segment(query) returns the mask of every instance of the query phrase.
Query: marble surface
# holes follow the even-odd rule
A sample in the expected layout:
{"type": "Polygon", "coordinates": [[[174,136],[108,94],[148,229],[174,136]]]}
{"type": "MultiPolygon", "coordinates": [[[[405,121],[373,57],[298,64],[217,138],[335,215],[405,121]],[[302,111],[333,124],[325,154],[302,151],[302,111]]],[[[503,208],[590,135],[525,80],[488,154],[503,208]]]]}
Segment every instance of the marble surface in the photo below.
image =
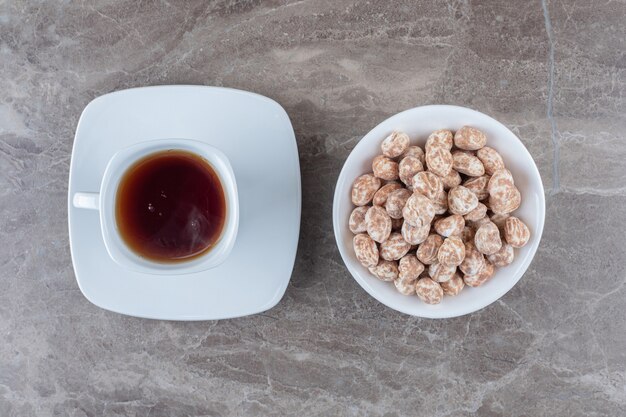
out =
{"type": "Polygon", "coordinates": [[[576,0],[510,1],[351,1],[146,1],[52,2],[0,0],[0,416],[259,416],[266,415],[471,416],[619,416],[626,410],[626,186],[626,99],[626,2],[576,0]],[[81,294],[73,276],[67,237],[66,191],[71,148],[77,119],[85,105],[97,95],[134,86],[180,83],[226,86],[254,91],[272,97],[284,106],[292,120],[299,144],[303,185],[302,231],[295,271],[283,300],[266,314],[226,321],[189,323],[151,321],[121,316],[92,306],[81,294]],[[391,113],[428,103],[449,103],[472,107],[498,118],[523,139],[539,166],[547,194],[547,216],[543,242],[525,277],[502,300],[471,316],[439,321],[416,319],[391,311],[370,298],[348,274],[335,247],[331,222],[332,193],[342,162],[361,136],[391,113]]]}

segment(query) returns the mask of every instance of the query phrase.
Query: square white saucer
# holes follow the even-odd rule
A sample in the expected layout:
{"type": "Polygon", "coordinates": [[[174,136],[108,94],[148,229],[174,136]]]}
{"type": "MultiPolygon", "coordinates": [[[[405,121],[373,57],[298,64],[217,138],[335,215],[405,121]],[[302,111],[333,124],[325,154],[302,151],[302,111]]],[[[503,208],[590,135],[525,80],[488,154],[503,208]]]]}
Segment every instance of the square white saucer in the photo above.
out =
{"type": "Polygon", "coordinates": [[[199,86],[157,86],[123,90],[98,97],[86,106],[78,123],[71,160],[68,199],[69,233],[72,259],[78,285],[86,298],[101,308],[128,315],[157,319],[180,320],[208,320],[238,317],[268,310],[278,303],[286,290],[294,265],[299,234],[301,206],[301,189],[298,151],[292,126],[284,109],[273,100],[256,94],[233,89],[199,86]],[[98,211],[73,208],[71,202],[74,192],[97,192],[107,161],[120,149],[141,141],[160,138],[183,138],[203,141],[222,150],[231,162],[238,186],[240,210],[239,231],[235,245],[228,259],[217,267],[203,272],[184,275],[150,275],[129,271],[116,264],[109,256],[103,243],[98,211]]]}

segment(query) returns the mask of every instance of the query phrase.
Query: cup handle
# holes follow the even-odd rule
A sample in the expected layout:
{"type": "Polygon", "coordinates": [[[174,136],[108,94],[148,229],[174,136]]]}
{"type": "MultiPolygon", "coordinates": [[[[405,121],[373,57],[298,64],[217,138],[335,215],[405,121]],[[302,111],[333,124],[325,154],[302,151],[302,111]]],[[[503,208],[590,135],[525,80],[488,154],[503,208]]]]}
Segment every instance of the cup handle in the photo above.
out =
{"type": "Polygon", "coordinates": [[[74,207],[86,209],[99,210],[99,206],[100,194],[98,193],[90,193],[78,192],[74,194],[72,202],[74,207]]]}

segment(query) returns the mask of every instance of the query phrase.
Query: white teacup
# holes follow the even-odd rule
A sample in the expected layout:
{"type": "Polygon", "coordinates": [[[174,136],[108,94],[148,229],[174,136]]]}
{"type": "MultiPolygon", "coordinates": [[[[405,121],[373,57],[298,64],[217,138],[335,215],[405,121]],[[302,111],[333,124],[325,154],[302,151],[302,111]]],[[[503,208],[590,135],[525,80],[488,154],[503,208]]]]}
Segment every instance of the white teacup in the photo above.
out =
{"type": "Polygon", "coordinates": [[[186,139],[160,139],[135,144],[119,151],[108,162],[101,183],[99,193],[87,192],[76,192],[73,197],[73,205],[78,208],[99,210],[101,230],[105,246],[111,258],[120,265],[134,271],[151,274],[185,274],[203,271],[217,266],[226,260],[234,245],[238,228],[239,212],[237,188],[234,174],[228,158],[219,150],[202,142],[186,139]],[[141,257],[129,248],[122,238],[118,229],[115,215],[116,194],[120,181],[128,169],[137,161],[148,155],[165,150],[181,150],[193,153],[205,159],[217,174],[222,185],[226,202],[226,216],[223,229],[216,244],[204,254],[186,261],[174,263],[160,263],[141,257]]]}

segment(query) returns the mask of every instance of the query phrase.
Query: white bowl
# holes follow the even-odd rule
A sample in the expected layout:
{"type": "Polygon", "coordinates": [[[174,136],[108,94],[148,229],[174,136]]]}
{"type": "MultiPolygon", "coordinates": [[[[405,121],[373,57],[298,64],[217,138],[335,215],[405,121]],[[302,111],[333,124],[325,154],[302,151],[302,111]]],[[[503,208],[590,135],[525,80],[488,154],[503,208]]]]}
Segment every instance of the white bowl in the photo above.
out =
{"type": "Polygon", "coordinates": [[[345,264],[356,281],[373,297],[390,308],[414,316],[430,318],[450,318],[474,312],[489,305],[507,293],[520,279],[532,261],[541,239],[545,217],[545,207],[544,190],[539,172],[530,154],[518,137],[501,123],[482,113],[463,107],[444,105],[432,105],[414,108],[395,115],[380,123],[361,140],[349,155],[339,176],[335,190],[333,209],[333,222],[336,241],[345,264]],[[352,183],[358,176],[371,171],[371,161],[380,152],[380,145],[383,139],[394,130],[406,132],[411,139],[411,144],[418,144],[423,147],[427,137],[433,131],[439,129],[457,130],[464,125],[470,125],[483,131],[487,136],[487,145],[496,149],[502,156],[507,168],[512,172],[516,185],[522,194],[522,205],[513,213],[527,224],[531,232],[530,240],[525,247],[515,250],[515,259],[508,267],[497,268],[494,277],[480,287],[475,288],[465,287],[457,297],[445,297],[439,305],[428,305],[415,296],[405,296],[398,292],[392,283],[380,281],[357,261],[352,244],[353,235],[348,228],[349,216],[354,207],[350,197],[352,183]]]}

